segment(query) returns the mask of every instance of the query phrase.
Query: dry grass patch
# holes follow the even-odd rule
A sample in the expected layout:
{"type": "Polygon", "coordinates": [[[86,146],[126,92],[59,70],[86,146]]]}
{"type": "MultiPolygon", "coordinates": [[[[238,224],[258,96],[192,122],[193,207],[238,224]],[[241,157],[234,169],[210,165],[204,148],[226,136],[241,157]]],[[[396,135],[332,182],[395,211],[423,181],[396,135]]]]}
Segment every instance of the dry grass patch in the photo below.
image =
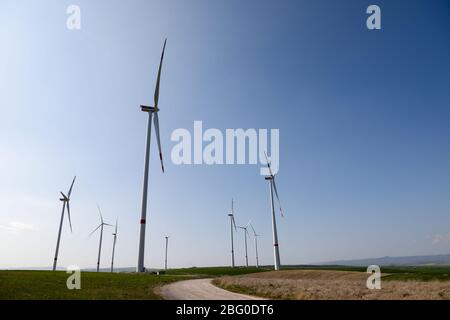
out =
{"type": "Polygon", "coordinates": [[[435,300],[450,299],[450,282],[428,281],[429,282],[418,281],[382,281],[382,290],[370,290],[366,288],[368,274],[360,272],[317,270],[285,270],[287,271],[269,272],[216,279],[213,284],[231,291],[243,293],[274,299],[307,300],[398,300],[430,299],[435,300]]]}

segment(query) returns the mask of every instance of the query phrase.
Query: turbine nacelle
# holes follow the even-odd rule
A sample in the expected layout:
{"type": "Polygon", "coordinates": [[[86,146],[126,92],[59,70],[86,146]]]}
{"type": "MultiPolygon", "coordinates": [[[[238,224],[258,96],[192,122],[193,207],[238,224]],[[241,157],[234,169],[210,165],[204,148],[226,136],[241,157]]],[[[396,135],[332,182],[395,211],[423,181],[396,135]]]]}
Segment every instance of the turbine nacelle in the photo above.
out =
{"type": "Polygon", "coordinates": [[[248,234],[248,228],[250,223],[248,224],[244,227],[245,226],[237,226],[237,228],[244,230],[245,234],[248,234]]]}
{"type": "Polygon", "coordinates": [[[62,195],[62,198],[60,198],[60,201],[69,201],[70,199],[62,192],[59,193],[62,195]]]}
{"type": "Polygon", "coordinates": [[[155,107],[147,106],[143,105],[139,106],[141,107],[141,111],[151,113],[155,113],[159,112],[159,108],[155,107]]]}
{"type": "Polygon", "coordinates": [[[116,237],[118,233],[118,219],[116,219],[116,222],[115,229],[114,233],[111,234],[115,237],[116,237]]]}
{"type": "Polygon", "coordinates": [[[256,233],[255,229],[251,223],[250,226],[253,232],[254,236],[254,237],[258,237],[262,235],[256,233]]]}
{"type": "Polygon", "coordinates": [[[266,153],[265,154],[264,152],[267,163],[267,166],[269,170],[270,175],[265,177],[265,180],[270,181],[271,181],[271,187],[274,192],[277,199],[280,210],[281,215],[282,217],[284,216],[279,197],[275,181],[275,176],[272,171],[271,169],[271,165],[266,153]]]}

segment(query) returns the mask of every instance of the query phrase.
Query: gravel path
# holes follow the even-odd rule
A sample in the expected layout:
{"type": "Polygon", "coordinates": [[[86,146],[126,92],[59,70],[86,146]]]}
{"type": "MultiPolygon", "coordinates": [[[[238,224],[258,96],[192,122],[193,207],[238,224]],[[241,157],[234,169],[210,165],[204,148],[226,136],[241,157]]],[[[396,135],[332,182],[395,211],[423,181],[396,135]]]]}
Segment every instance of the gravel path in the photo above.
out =
{"type": "Polygon", "coordinates": [[[262,300],[262,298],[255,297],[231,292],[217,287],[211,283],[212,279],[197,279],[193,280],[190,280],[175,282],[171,284],[161,287],[158,293],[166,300],[262,300]]]}

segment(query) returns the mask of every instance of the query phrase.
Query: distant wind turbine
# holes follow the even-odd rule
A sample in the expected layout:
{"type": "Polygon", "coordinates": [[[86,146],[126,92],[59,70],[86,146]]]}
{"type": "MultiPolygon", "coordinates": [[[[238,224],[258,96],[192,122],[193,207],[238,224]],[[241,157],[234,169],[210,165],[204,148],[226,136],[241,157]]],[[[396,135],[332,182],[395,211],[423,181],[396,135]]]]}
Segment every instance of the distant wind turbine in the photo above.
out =
{"type": "Polygon", "coordinates": [[[145,242],[146,221],[147,209],[148,184],[149,166],[151,131],[151,124],[153,118],[156,133],[156,137],[158,146],[162,170],[164,174],[164,166],[160,139],[159,116],[158,117],[159,109],[159,102],[160,80],[167,39],[166,38],[161,57],[154,96],[154,106],[152,107],[141,105],[141,110],[148,113],[148,118],[147,137],[145,159],[144,178],[141,216],[140,225],[140,229],[139,248],[138,257],[137,272],[145,272],[144,262],[145,242]]]}
{"type": "Polygon", "coordinates": [[[94,233],[100,228],[100,236],[99,247],[97,265],[97,272],[99,272],[100,267],[101,249],[102,245],[103,229],[104,226],[111,226],[113,225],[104,222],[101,211],[100,207],[98,206],[99,213],[100,215],[101,223],[97,228],[93,230],[89,236],[90,236],[94,233]]]}
{"type": "Polygon", "coordinates": [[[248,259],[247,241],[248,229],[248,228],[251,223],[251,220],[245,227],[243,226],[239,226],[237,227],[243,230],[244,230],[245,242],[245,251],[246,267],[248,267],[249,266],[248,259]]]}
{"type": "Polygon", "coordinates": [[[165,268],[166,272],[168,268],[168,262],[167,264],[168,256],[168,248],[169,236],[166,235],[165,238],[165,268]]]}
{"type": "Polygon", "coordinates": [[[255,245],[256,257],[256,267],[259,268],[259,264],[258,249],[258,241],[257,241],[259,236],[262,236],[259,234],[257,234],[252,224],[249,225],[251,226],[254,236],[255,245]]]}
{"type": "Polygon", "coordinates": [[[114,272],[114,266],[115,248],[117,239],[118,231],[118,219],[116,219],[116,221],[115,230],[113,234],[112,234],[114,238],[113,239],[113,247],[112,254],[111,269],[111,273],[114,272]]]}
{"type": "Polygon", "coordinates": [[[283,213],[275,181],[275,176],[271,170],[271,166],[266,153],[265,154],[266,160],[270,175],[264,178],[269,181],[270,191],[270,196],[272,215],[273,242],[274,250],[274,266],[275,270],[280,270],[280,260],[279,247],[277,231],[275,212],[274,199],[273,194],[275,193],[278,203],[281,215],[283,216],[283,213]]]}
{"type": "Polygon", "coordinates": [[[231,213],[227,215],[231,218],[230,219],[231,245],[231,254],[232,268],[236,267],[235,266],[234,248],[233,229],[233,227],[236,232],[237,230],[237,229],[234,216],[234,201],[232,198],[231,209],[231,213]]]}
{"type": "Polygon", "coordinates": [[[56,248],[54,260],[53,265],[53,271],[55,271],[57,266],[57,262],[59,250],[60,242],[61,235],[64,217],[65,209],[67,206],[67,211],[70,228],[70,229],[72,233],[72,228],[70,212],[70,198],[72,191],[72,189],[76,179],[76,176],[75,176],[70,187],[68,192],[66,196],[63,192],[61,192],[62,198],[59,200],[63,202],[63,205],[62,212],[61,216],[59,229],[56,248]]]}

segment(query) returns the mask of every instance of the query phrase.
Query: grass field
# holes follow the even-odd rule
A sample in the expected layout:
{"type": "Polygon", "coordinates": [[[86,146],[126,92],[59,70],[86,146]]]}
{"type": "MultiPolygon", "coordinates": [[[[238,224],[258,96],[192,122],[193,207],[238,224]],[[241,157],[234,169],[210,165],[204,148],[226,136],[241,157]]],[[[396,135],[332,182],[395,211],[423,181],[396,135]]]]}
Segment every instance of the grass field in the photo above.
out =
{"type": "Polygon", "coordinates": [[[117,274],[85,272],[81,273],[81,290],[68,290],[66,284],[69,274],[62,272],[38,271],[0,271],[0,299],[31,299],[44,300],[77,299],[98,299],[102,300],[115,299],[160,299],[153,291],[157,287],[177,280],[190,278],[189,277],[171,276],[142,275],[136,274],[117,274]]]}
{"type": "Polygon", "coordinates": [[[126,300],[133,299],[137,300],[156,299],[161,298],[153,291],[160,286],[176,281],[202,277],[216,277],[226,275],[238,275],[251,272],[264,271],[253,268],[239,268],[218,267],[214,268],[201,268],[179,269],[170,270],[166,275],[146,275],[130,273],[108,273],[82,272],[81,277],[81,290],[68,290],[66,284],[67,279],[70,275],[64,272],[38,271],[0,271],[0,300],[11,299],[35,299],[39,300],[84,299],[93,300],[126,300]]]}
{"type": "Polygon", "coordinates": [[[167,275],[189,275],[199,277],[214,277],[238,275],[253,273],[263,272],[273,270],[273,267],[260,267],[262,268],[251,267],[247,268],[243,267],[229,268],[231,267],[208,267],[204,268],[196,268],[174,269],[168,270],[167,275]]]}
{"type": "Polygon", "coordinates": [[[381,267],[383,273],[381,290],[370,290],[365,287],[368,275],[365,268],[327,266],[323,267],[306,266],[308,267],[287,268],[282,271],[227,277],[214,280],[214,284],[231,291],[264,297],[271,299],[289,299],[293,300],[334,299],[350,300],[375,299],[389,300],[396,299],[450,299],[450,267],[381,267]]]}
{"type": "Polygon", "coordinates": [[[0,271],[0,300],[15,299],[58,300],[64,299],[113,300],[130,300],[161,299],[155,292],[158,287],[176,281],[197,278],[217,278],[215,282],[227,290],[277,299],[412,299],[420,297],[424,299],[450,299],[450,267],[383,267],[382,290],[369,291],[364,287],[367,277],[366,268],[333,266],[296,266],[286,268],[280,272],[270,272],[270,267],[231,268],[227,267],[195,268],[169,270],[165,275],[146,275],[130,273],[107,273],[81,272],[81,290],[68,290],[66,284],[69,274],[62,272],[38,271],[0,271]]]}

